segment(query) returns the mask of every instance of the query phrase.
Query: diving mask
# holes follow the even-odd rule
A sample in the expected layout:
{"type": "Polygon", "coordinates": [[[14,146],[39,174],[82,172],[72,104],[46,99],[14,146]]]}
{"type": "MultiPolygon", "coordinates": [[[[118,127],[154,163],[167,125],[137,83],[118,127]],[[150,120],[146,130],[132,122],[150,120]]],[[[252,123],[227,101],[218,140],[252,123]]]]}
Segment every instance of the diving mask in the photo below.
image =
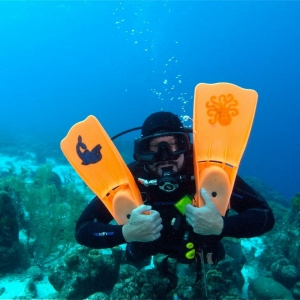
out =
{"type": "Polygon", "coordinates": [[[144,164],[152,164],[161,161],[177,160],[182,153],[186,153],[191,147],[188,133],[180,132],[165,132],[153,134],[149,136],[135,139],[134,144],[134,158],[140,162],[144,164]],[[161,141],[158,139],[164,137],[170,137],[170,139],[164,139],[161,141]]]}

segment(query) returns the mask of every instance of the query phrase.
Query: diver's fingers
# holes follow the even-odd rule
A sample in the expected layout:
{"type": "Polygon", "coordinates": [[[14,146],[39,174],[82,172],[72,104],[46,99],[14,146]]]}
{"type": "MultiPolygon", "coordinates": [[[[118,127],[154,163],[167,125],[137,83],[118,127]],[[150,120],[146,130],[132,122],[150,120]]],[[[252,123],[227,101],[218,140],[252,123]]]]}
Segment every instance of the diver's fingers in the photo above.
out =
{"type": "Polygon", "coordinates": [[[145,205],[143,204],[139,206],[132,211],[132,213],[143,214],[146,212],[151,210],[153,208],[149,205],[145,205]]]}

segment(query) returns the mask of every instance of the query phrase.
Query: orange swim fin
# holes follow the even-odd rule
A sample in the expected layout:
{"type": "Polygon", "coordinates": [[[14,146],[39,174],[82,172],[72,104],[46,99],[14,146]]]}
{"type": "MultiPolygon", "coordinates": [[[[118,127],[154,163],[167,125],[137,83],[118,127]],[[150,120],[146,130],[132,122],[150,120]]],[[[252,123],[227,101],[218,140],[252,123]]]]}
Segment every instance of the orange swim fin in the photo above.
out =
{"type": "Polygon", "coordinates": [[[251,129],[255,113],[258,95],[254,90],[245,89],[229,83],[224,83],[208,84],[200,83],[195,87],[194,101],[193,124],[194,163],[196,188],[195,205],[199,207],[205,204],[200,195],[200,191],[202,187],[207,190],[220,213],[224,216],[229,206],[229,202],[239,165],[247,143],[251,129]]]}
{"type": "Polygon", "coordinates": [[[82,179],[88,186],[99,198],[106,206],[116,221],[120,224],[125,224],[128,220],[128,216],[132,210],[143,203],[140,192],[131,173],[114,144],[98,120],[93,116],[89,116],[83,121],[75,124],[70,130],[65,138],[61,142],[61,148],[64,154],[70,163],[82,179]]]}

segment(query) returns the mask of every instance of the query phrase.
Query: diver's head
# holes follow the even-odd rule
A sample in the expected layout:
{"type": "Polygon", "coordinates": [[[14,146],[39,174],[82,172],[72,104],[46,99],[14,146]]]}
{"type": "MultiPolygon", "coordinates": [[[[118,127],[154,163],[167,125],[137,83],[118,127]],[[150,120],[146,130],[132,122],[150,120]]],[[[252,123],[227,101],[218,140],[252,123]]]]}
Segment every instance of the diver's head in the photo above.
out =
{"type": "Polygon", "coordinates": [[[144,165],[147,165],[149,170],[154,172],[161,176],[162,172],[161,168],[172,167],[174,172],[178,172],[184,164],[184,155],[190,148],[189,136],[179,118],[171,112],[158,112],[150,115],[144,122],[142,128],[142,134],[141,138],[136,139],[134,143],[134,158],[144,165]]]}
{"type": "Polygon", "coordinates": [[[142,137],[145,137],[150,136],[161,131],[170,132],[186,132],[183,125],[178,116],[170,112],[165,112],[161,111],[152,114],[146,118],[142,126],[142,137]]]}

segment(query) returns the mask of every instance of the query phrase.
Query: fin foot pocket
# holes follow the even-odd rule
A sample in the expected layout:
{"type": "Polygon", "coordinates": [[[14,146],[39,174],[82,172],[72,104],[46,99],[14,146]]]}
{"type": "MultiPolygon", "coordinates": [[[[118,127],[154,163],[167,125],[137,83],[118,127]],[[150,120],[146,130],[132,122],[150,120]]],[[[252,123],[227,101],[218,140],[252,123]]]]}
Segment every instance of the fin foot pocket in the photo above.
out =
{"type": "Polygon", "coordinates": [[[133,209],[137,207],[136,203],[133,199],[133,195],[129,189],[125,187],[118,187],[113,196],[112,200],[110,200],[111,206],[111,212],[118,224],[125,224],[128,220],[128,215],[130,215],[133,209]]]}
{"type": "Polygon", "coordinates": [[[64,154],[72,166],[81,178],[87,185],[99,198],[103,202],[114,218],[119,224],[123,224],[128,221],[127,214],[130,214],[132,210],[143,203],[140,192],[131,173],[117,149],[100,123],[95,117],[91,115],[84,120],[75,124],[69,131],[67,135],[61,142],[61,148],[64,154]]]}
{"type": "MultiPolygon", "coordinates": [[[[210,195],[212,200],[216,206],[220,213],[220,214],[224,216],[228,208],[231,191],[231,187],[228,175],[223,169],[217,166],[209,166],[211,167],[204,168],[199,175],[199,186],[205,189],[210,195]]],[[[196,203],[196,206],[200,207],[204,205],[204,200],[200,197],[198,197],[200,203],[196,203]]],[[[198,190],[197,193],[200,194],[200,190],[198,190]]]]}
{"type": "Polygon", "coordinates": [[[222,215],[225,215],[241,159],[248,141],[255,113],[258,95],[255,90],[245,89],[233,84],[227,83],[223,83],[209,84],[201,83],[196,86],[194,97],[193,126],[193,133],[194,161],[196,189],[195,202],[197,206],[203,205],[203,200],[200,195],[200,188],[208,189],[213,201],[222,215]],[[224,186],[218,188],[218,184],[224,186]],[[209,169],[213,166],[217,168],[209,169]]]}

